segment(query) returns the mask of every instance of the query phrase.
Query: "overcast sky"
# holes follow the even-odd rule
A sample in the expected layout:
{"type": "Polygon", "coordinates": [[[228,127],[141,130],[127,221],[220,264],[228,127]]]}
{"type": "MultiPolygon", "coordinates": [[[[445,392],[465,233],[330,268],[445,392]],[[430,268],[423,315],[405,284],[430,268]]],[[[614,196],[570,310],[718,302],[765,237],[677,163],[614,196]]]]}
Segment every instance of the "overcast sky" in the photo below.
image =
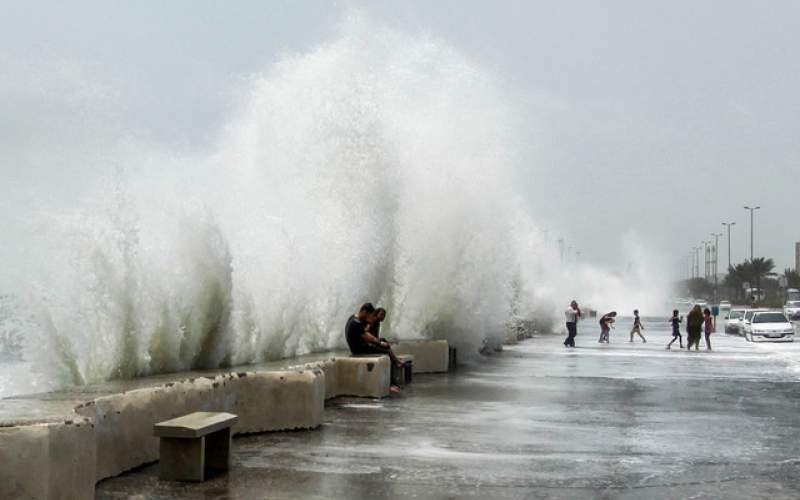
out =
{"type": "Polygon", "coordinates": [[[144,2],[29,2],[0,0],[0,170],[4,178],[0,208],[7,212],[40,182],[63,183],[65,191],[84,181],[66,166],[101,156],[106,139],[133,133],[174,152],[202,150],[218,132],[229,110],[231,90],[247,75],[267,69],[281,54],[306,52],[333,37],[343,13],[356,6],[373,20],[399,29],[441,38],[506,83],[510,101],[530,120],[521,122],[523,168],[519,169],[521,191],[551,237],[564,236],[587,260],[618,267],[622,235],[632,231],[668,257],[664,265],[676,267],[678,259],[713,232],[722,232],[722,221],[737,221],[732,244],[733,261],[742,260],[749,252],[747,204],[761,204],[756,221],[756,254],[774,257],[780,269],[793,265],[794,241],[800,240],[797,205],[800,161],[800,2],[483,1],[329,2],[228,2],[196,1],[144,2]]]}

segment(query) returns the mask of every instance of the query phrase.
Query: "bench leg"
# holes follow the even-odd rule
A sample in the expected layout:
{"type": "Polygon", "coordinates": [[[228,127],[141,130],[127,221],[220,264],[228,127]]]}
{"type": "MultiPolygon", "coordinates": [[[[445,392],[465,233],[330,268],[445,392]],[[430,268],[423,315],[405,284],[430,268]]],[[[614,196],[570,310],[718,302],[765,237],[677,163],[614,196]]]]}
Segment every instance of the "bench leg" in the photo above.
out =
{"type": "Polygon", "coordinates": [[[231,429],[227,428],[210,434],[205,437],[205,460],[207,469],[220,470],[228,470],[230,462],[231,440],[231,429]]]}
{"type": "Polygon", "coordinates": [[[161,437],[160,442],[160,452],[159,475],[160,479],[182,481],[203,481],[205,476],[204,443],[205,438],[173,438],[161,437]]]}

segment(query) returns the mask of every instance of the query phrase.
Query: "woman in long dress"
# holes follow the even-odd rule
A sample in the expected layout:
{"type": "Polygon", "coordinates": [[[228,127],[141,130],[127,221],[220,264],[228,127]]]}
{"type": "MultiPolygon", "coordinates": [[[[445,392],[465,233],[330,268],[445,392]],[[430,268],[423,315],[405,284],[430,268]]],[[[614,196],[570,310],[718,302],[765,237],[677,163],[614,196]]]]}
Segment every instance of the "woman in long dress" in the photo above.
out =
{"type": "Polygon", "coordinates": [[[699,350],[699,344],[702,334],[702,330],[704,322],[703,314],[700,305],[695,305],[687,316],[687,335],[688,339],[687,348],[687,352],[691,350],[692,345],[695,345],[695,350],[699,350]]]}

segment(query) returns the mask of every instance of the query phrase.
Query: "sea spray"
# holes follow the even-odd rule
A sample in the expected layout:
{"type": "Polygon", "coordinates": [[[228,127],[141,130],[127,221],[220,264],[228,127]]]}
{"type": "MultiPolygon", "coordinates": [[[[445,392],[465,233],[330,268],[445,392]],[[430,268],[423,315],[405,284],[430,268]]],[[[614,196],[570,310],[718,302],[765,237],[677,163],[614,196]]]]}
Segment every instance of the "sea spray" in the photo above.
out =
{"type": "Polygon", "coordinates": [[[437,39],[376,27],[356,16],[347,20],[334,40],[307,53],[286,56],[260,74],[250,75],[238,89],[239,98],[210,153],[185,156],[150,147],[146,141],[125,138],[107,147],[98,163],[113,155],[111,166],[94,168],[106,173],[85,199],[46,204],[33,217],[28,283],[19,283],[27,305],[40,321],[27,335],[26,357],[50,385],[86,383],[158,373],[250,363],[344,346],[343,324],[361,302],[371,301],[390,310],[383,334],[395,338],[447,338],[466,355],[477,352],[483,341],[536,317],[541,325],[560,321],[558,312],[569,298],[604,287],[580,276],[580,270],[561,268],[553,249],[545,248],[534,219],[514,188],[515,144],[535,137],[518,138],[514,105],[506,88],[494,75],[437,39]]]}

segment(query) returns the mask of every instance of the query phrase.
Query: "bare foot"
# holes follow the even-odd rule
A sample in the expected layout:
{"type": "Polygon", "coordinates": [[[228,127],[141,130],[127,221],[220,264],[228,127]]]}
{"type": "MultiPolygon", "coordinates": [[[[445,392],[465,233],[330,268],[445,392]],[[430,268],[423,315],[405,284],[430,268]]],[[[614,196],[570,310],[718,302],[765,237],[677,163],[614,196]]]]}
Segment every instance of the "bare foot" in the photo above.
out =
{"type": "Polygon", "coordinates": [[[397,394],[401,392],[401,390],[398,386],[392,385],[390,387],[390,393],[395,394],[397,394]]]}

